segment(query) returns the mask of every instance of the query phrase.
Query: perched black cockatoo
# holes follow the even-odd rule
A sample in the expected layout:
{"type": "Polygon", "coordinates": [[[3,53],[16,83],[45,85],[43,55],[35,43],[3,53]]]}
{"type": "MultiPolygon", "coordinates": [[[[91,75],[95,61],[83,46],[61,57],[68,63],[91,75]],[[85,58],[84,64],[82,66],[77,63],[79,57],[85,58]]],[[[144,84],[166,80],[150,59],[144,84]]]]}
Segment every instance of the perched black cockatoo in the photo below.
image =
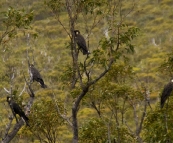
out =
{"type": "Polygon", "coordinates": [[[18,121],[16,115],[17,113],[22,119],[23,117],[23,119],[26,123],[27,126],[29,126],[28,121],[30,120],[28,118],[17,103],[14,102],[16,101],[13,101],[11,97],[8,96],[7,99],[8,104],[9,104],[12,111],[17,121],[18,121]]]}
{"type": "Polygon", "coordinates": [[[30,66],[30,71],[29,69],[30,73],[30,78],[31,82],[37,81],[38,82],[39,82],[42,88],[47,88],[47,87],[44,82],[39,72],[34,66],[32,63],[30,66]]]}
{"type": "Polygon", "coordinates": [[[171,81],[169,83],[165,85],[161,95],[161,108],[163,108],[164,104],[167,99],[171,94],[173,90],[173,79],[171,79],[171,81]]]}
{"type": "Polygon", "coordinates": [[[86,43],[86,42],[83,36],[81,35],[79,30],[74,30],[75,35],[75,39],[78,46],[81,51],[82,51],[83,55],[90,54],[90,53],[87,48],[86,43]]]}

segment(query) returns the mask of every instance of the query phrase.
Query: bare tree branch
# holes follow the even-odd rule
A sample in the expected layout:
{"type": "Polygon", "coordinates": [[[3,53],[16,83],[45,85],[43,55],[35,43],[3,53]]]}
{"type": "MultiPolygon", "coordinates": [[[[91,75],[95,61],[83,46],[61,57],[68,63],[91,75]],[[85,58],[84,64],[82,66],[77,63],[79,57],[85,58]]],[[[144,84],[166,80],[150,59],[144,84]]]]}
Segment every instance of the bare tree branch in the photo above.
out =
{"type": "Polygon", "coordinates": [[[90,75],[89,77],[90,71],[87,71],[87,67],[86,62],[89,57],[87,53],[87,56],[84,61],[84,66],[83,64],[85,74],[87,77],[88,82],[90,79],[90,75]]]}
{"type": "MultiPolygon", "coordinates": [[[[22,118],[21,117],[19,121],[18,122],[17,118],[16,118],[17,122],[10,133],[9,134],[5,134],[5,136],[2,140],[2,143],[9,143],[15,136],[19,130],[24,124],[24,122],[22,118]]],[[[35,96],[33,91],[31,87],[27,82],[24,74],[24,78],[28,86],[30,92],[27,93],[30,95],[30,98],[27,105],[26,104],[26,109],[25,107],[26,111],[24,111],[28,114],[31,112],[29,112],[34,100],[34,96],[35,96]]],[[[15,114],[12,108],[12,111],[15,117],[16,117],[15,114]]],[[[8,124],[11,125],[11,123],[8,124]]],[[[10,128],[10,127],[11,126],[7,127],[10,128]]],[[[8,133],[7,130],[6,133],[8,133]]],[[[12,122],[11,120],[10,122],[12,122]]]]}
{"type": "Polygon", "coordinates": [[[147,96],[148,93],[146,88],[145,87],[144,100],[144,107],[141,119],[140,118],[140,122],[138,128],[136,130],[136,135],[139,142],[142,143],[142,140],[140,136],[140,133],[142,129],[142,124],[143,126],[144,119],[146,115],[146,112],[148,103],[147,99],[148,95],[147,96]]]}
{"type": "Polygon", "coordinates": [[[6,134],[5,138],[3,138],[1,143],[8,143],[12,140],[19,130],[23,125],[24,123],[22,119],[22,117],[19,122],[16,124],[15,125],[11,132],[7,135],[6,134]]]}
{"type": "Polygon", "coordinates": [[[11,94],[11,91],[7,90],[4,86],[4,90],[9,94],[11,94]]]}
{"type": "Polygon", "coordinates": [[[22,95],[25,90],[26,86],[26,81],[23,88],[23,89],[19,95],[20,97],[22,95]]]}
{"type": "Polygon", "coordinates": [[[8,125],[6,125],[5,137],[4,135],[5,138],[7,136],[9,131],[11,127],[11,126],[14,116],[9,116],[10,123],[9,121],[8,125]]]}
{"type": "Polygon", "coordinates": [[[7,25],[5,32],[1,35],[0,42],[0,44],[2,44],[3,38],[9,34],[10,33],[14,32],[15,30],[15,28],[13,28],[13,29],[8,31],[8,27],[9,28],[7,25]]]}
{"type": "MultiPolygon", "coordinates": [[[[10,133],[3,138],[1,143],[9,143],[15,136],[19,130],[24,124],[24,122],[22,118],[20,118],[19,122],[15,124],[15,125],[10,133]]],[[[27,105],[27,106],[30,110],[31,105],[33,104],[34,98],[35,97],[30,97],[29,101],[27,105]]]]}
{"type": "Polygon", "coordinates": [[[71,117],[67,117],[66,115],[61,114],[60,110],[57,104],[57,101],[55,97],[55,96],[54,92],[53,94],[54,98],[53,96],[54,99],[53,99],[55,102],[57,110],[59,114],[64,120],[68,122],[71,127],[73,127],[73,126],[70,120],[71,117]]]}
{"type": "Polygon", "coordinates": [[[71,39],[72,39],[71,35],[65,27],[61,20],[60,19],[59,15],[57,15],[53,12],[55,15],[55,17],[63,28],[67,34],[70,38],[71,39]]]}

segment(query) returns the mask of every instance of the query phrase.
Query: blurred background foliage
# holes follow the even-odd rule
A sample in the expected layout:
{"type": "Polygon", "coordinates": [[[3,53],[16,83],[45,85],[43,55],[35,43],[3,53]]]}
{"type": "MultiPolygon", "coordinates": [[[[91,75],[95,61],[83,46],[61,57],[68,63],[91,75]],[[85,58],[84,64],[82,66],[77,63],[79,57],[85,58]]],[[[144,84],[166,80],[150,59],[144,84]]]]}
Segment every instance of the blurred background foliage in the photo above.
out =
{"type": "MultiPolygon", "coordinates": [[[[143,114],[145,98],[145,88],[148,92],[152,110],[147,106],[147,114],[142,131],[140,136],[144,142],[165,142],[173,139],[171,119],[173,115],[171,111],[173,103],[170,98],[169,106],[162,110],[159,107],[159,96],[164,86],[172,76],[173,62],[172,54],[173,28],[172,23],[173,15],[172,11],[173,7],[173,0],[142,0],[138,1],[128,0],[122,0],[121,5],[121,14],[126,25],[121,29],[125,34],[121,35],[120,40],[124,43],[123,47],[130,46],[130,51],[120,50],[119,55],[114,55],[116,60],[108,74],[96,84],[92,86],[88,93],[82,101],[79,111],[79,142],[84,142],[88,143],[113,141],[124,142],[140,142],[136,132],[143,114]],[[139,31],[140,30],[138,37],[133,30],[139,31]],[[128,35],[133,35],[129,40],[128,35]],[[132,39],[132,44],[128,42],[132,39]],[[135,28],[130,29],[130,27],[139,27],[135,28]],[[125,54],[130,52],[131,55],[125,54]],[[123,59],[120,55],[124,55],[123,59]]],[[[65,12],[64,5],[64,1],[60,1],[60,5],[53,5],[57,0],[46,1],[32,0],[9,0],[0,0],[0,39],[1,45],[0,53],[1,57],[0,82],[0,138],[4,136],[5,127],[8,122],[8,118],[10,111],[6,102],[7,90],[12,91],[15,98],[21,106],[26,104],[28,96],[26,90],[20,95],[25,85],[24,74],[29,80],[27,54],[29,57],[30,62],[35,64],[36,68],[40,71],[48,88],[44,90],[35,81],[32,85],[36,98],[29,117],[31,128],[23,127],[12,142],[17,143],[40,142],[44,140],[51,143],[46,134],[48,130],[54,132],[56,142],[71,142],[72,134],[71,127],[62,118],[58,113],[57,106],[63,114],[70,114],[73,102],[80,91],[79,87],[70,91],[70,78],[73,72],[71,65],[72,62],[69,44],[70,40],[66,32],[60,24],[50,9],[51,7],[59,9],[58,13],[63,25],[68,29],[69,27],[68,16],[65,12]]],[[[104,45],[113,44],[117,42],[109,32],[110,40],[106,38],[105,30],[108,28],[108,23],[110,18],[107,14],[98,25],[89,31],[93,24],[91,20],[91,13],[97,14],[101,17],[106,11],[106,1],[96,1],[84,0],[80,3],[86,18],[80,14],[77,20],[76,27],[82,34],[86,38],[90,51],[95,57],[90,59],[91,64],[94,60],[99,63],[92,72],[96,76],[99,72],[100,66],[106,68],[105,55],[106,50],[104,45]],[[101,9],[95,9],[98,5],[101,9]]],[[[84,61],[83,55],[79,53],[79,60],[84,61]]],[[[113,27],[117,26],[116,19],[113,27]]],[[[83,66],[81,61],[80,67],[83,66]]]]}

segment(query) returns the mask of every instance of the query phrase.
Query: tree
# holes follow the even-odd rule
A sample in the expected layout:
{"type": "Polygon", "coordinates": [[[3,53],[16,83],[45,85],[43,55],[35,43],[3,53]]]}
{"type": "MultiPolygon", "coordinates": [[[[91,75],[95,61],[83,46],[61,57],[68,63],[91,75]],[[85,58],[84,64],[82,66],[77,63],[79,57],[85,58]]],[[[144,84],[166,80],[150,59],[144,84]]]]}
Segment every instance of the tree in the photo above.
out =
{"type": "Polygon", "coordinates": [[[56,107],[57,105],[61,112],[63,111],[63,108],[60,102],[58,103],[52,102],[54,101],[50,99],[49,101],[48,101],[44,99],[40,99],[33,105],[31,110],[32,114],[30,116],[31,131],[33,135],[37,137],[40,141],[41,142],[56,143],[59,137],[58,138],[58,133],[61,129],[61,128],[64,123],[64,121],[62,117],[60,117],[57,111],[56,107]]]}
{"type": "Polygon", "coordinates": [[[75,100],[72,106],[72,116],[73,138],[73,143],[78,143],[78,120],[77,115],[81,101],[86,96],[89,91],[91,86],[95,84],[108,73],[112,66],[112,65],[117,63],[119,59],[123,59],[126,55],[134,52],[134,47],[131,42],[137,35],[139,29],[135,27],[128,27],[125,23],[124,19],[129,14],[122,14],[122,1],[109,1],[101,0],[97,1],[93,0],[75,1],[65,0],[66,1],[56,0],[50,0],[45,2],[51,9],[59,23],[63,27],[70,39],[69,48],[70,46],[72,60],[71,73],[70,77],[71,81],[71,91],[75,91],[75,100]],[[83,58],[84,60],[82,61],[78,52],[75,39],[74,30],[79,29],[80,25],[84,25],[84,29],[87,33],[87,47],[93,48],[91,52],[92,54],[83,58]],[[94,29],[100,24],[105,24],[105,29],[108,33],[105,38],[103,32],[97,33],[97,34],[93,33],[94,29]],[[101,34],[97,43],[93,47],[90,41],[91,34],[97,35],[98,34],[101,34]],[[69,18],[68,21],[69,25],[65,24],[61,19],[61,12],[66,12],[69,18]],[[80,21],[81,19],[86,22],[82,24],[80,21]]]}
{"type": "Polygon", "coordinates": [[[20,28],[21,32],[22,30],[30,28],[30,25],[33,19],[33,12],[31,11],[27,13],[27,12],[24,11],[26,10],[17,10],[12,7],[11,7],[5,12],[1,12],[4,14],[3,21],[2,25],[4,29],[3,33],[1,33],[0,40],[1,45],[5,44],[11,39],[9,38],[13,38],[17,33],[20,28]]]}
{"type": "MultiPolygon", "coordinates": [[[[173,138],[173,135],[171,131],[172,125],[172,121],[171,119],[173,118],[172,109],[172,92],[170,96],[167,100],[163,108],[160,108],[160,101],[161,101],[160,97],[159,98],[159,103],[157,103],[154,110],[148,113],[144,122],[144,129],[142,132],[143,137],[146,142],[159,142],[163,143],[168,142],[166,143],[172,142],[173,138]]],[[[159,72],[161,72],[163,76],[168,78],[168,81],[165,82],[168,82],[172,77],[172,71],[173,67],[172,62],[173,58],[171,53],[169,51],[163,62],[160,66],[159,68],[159,72]]],[[[159,96],[161,95],[162,92],[161,92],[159,96]]],[[[162,89],[163,91],[163,88],[162,89]]]]}
{"type": "Polygon", "coordinates": [[[173,115],[172,114],[172,110],[170,106],[172,105],[172,99],[171,101],[171,105],[169,102],[169,105],[163,109],[160,109],[160,104],[158,104],[155,110],[151,112],[149,112],[144,123],[144,129],[142,133],[143,135],[144,140],[147,142],[160,142],[162,143],[167,142],[171,142],[173,139],[173,135],[171,131],[172,125],[172,120],[171,120],[173,115]]]}
{"type": "MultiPolygon", "coordinates": [[[[2,47],[2,48],[6,48],[8,41],[9,43],[10,38],[14,38],[14,37],[18,32],[19,29],[24,31],[26,29],[30,27],[31,22],[33,18],[33,14],[32,11],[27,13],[23,10],[17,10],[11,7],[5,12],[4,11],[3,26],[4,30],[1,34],[0,39],[0,43],[2,47]]],[[[10,130],[10,129],[12,126],[13,117],[9,117],[10,121],[8,125],[7,126],[5,133],[4,131],[4,136],[2,140],[2,143],[6,143],[11,141],[17,133],[19,130],[24,124],[23,120],[21,119],[16,123],[11,131],[10,130]]],[[[13,87],[14,86],[13,81],[15,77],[15,65],[11,65],[13,64],[9,62],[7,63],[5,58],[3,58],[4,63],[5,63],[8,70],[6,71],[9,71],[5,73],[8,77],[8,81],[10,84],[10,89],[8,90],[5,88],[4,88],[10,96],[15,95],[16,91],[13,87]]],[[[34,93],[30,85],[27,82],[28,88],[28,92],[30,96],[30,98],[28,102],[26,111],[28,111],[30,109],[34,99],[34,93]]],[[[25,86],[24,85],[24,90],[23,89],[20,94],[24,93],[22,92],[25,90],[25,86]]],[[[26,79],[25,80],[27,83],[26,79]]]]}
{"type": "MultiPolygon", "coordinates": [[[[99,82],[92,86],[92,90],[89,91],[88,96],[84,98],[82,105],[93,108],[98,115],[99,119],[104,125],[100,125],[99,132],[101,134],[96,135],[99,136],[108,142],[114,141],[119,143],[122,142],[128,142],[126,141],[135,142],[137,141],[142,143],[143,139],[141,135],[141,132],[143,128],[143,123],[146,116],[148,104],[149,100],[148,101],[149,94],[145,87],[143,87],[137,83],[137,85],[131,84],[136,82],[132,80],[136,80],[136,76],[133,72],[133,70],[129,63],[123,63],[122,61],[112,66],[108,74],[99,81],[99,82]],[[104,131],[103,126],[105,129],[104,131]]],[[[92,136],[97,130],[91,130],[91,126],[97,126],[98,124],[94,119],[93,123],[91,119],[91,125],[83,123],[82,129],[80,132],[82,137],[79,139],[84,140],[91,140],[92,136]]]]}

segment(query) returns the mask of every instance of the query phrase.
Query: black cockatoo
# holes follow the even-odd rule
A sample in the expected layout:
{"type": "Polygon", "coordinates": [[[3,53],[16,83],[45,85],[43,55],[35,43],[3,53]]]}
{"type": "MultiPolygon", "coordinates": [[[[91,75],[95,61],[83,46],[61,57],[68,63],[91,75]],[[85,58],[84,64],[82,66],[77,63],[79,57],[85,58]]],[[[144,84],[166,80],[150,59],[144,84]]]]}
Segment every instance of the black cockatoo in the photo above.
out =
{"type": "Polygon", "coordinates": [[[74,30],[75,38],[77,44],[80,50],[82,51],[83,55],[90,54],[90,53],[87,48],[86,43],[86,42],[83,36],[81,35],[79,30],[74,30]]]}
{"type": "Polygon", "coordinates": [[[39,82],[42,88],[47,88],[47,87],[44,82],[39,72],[34,66],[32,63],[30,66],[30,79],[33,83],[35,81],[39,82]]]}
{"type": "Polygon", "coordinates": [[[171,79],[171,81],[169,83],[165,85],[161,95],[161,108],[163,108],[164,104],[167,99],[171,94],[173,90],[173,79],[171,79]]]}
{"type": "Polygon", "coordinates": [[[30,120],[28,118],[17,103],[16,104],[14,100],[12,100],[12,98],[8,96],[7,99],[8,104],[9,104],[12,111],[17,121],[16,113],[17,114],[22,118],[23,118],[23,120],[27,123],[25,124],[29,126],[28,122],[30,120]]]}

